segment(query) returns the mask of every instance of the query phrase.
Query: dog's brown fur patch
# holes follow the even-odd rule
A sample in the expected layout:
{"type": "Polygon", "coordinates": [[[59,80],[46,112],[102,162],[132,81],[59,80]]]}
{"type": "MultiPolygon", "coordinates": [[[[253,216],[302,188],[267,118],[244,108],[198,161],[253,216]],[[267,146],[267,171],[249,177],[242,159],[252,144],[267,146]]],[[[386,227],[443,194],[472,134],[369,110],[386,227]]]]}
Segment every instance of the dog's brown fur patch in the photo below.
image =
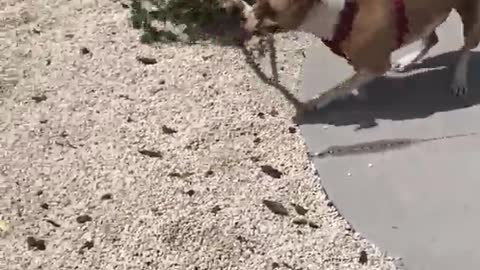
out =
{"type": "MultiPolygon", "coordinates": [[[[353,27],[349,37],[340,44],[345,54],[351,59],[351,63],[355,70],[366,69],[374,73],[382,74],[391,67],[390,56],[397,46],[395,37],[397,31],[393,14],[394,10],[393,1],[363,0],[357,0],[359,10],[353,23],[353,27]]],[[[477,19],[479,0],[404,0],[406,15],[408,19],[409,32],[405,38],[406,44],[415,41],[422,35],[426,35],[425,31],[433,25],[442,23],[453,9],[458,11],[463,20],[466,38],[465,42],[467,47],[472,48],[478,46],[480,34],[472,34],[474,25],[479,19],[477,19]]],[[[254,9],[255,15],[259,20],[268,19],[276,22],[282,28],[287,31],[296,29],[302,24],[311,8],[316,4],[320,4],[322,0],[257,0],[254,9]]]]}

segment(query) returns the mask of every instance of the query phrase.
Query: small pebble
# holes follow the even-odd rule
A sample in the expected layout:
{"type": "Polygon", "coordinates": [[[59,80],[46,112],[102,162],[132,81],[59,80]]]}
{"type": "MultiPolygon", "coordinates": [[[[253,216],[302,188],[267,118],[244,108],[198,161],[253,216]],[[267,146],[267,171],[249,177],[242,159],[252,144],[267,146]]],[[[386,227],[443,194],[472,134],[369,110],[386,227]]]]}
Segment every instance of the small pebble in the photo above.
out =
{"type": "Polygon", "coordinates": [[[107,194],[103,194],[100,199],[103,200],[111,200],[113,197],[111,193],[105,193],[107,194]]]}
{"type": "Polygon", "coordinates": [[[205,172],[205,176],[208,177],[215,175],[213,174],[215,173],[211,170],[207,170],[209,171],[205,172]]]}
{"type": "Polygon", "coordinates": [[[311,228],[316,229],[320,228],[321,227],[317,224],[311,221],[309,221],[308,224],[311,228]]]}
{"type": "Polygon", "coordinates": [[[88,215],[81,215],[77,217],[76,220],[77,222],[81,224],[92,221],[92,218],[88,215]]]}
{"type": "Polygon", "coordinates": [[[368,256],[366,252],[367,251],[362,250],[360,253],[359,258],[359,260],[358,260],[360,264],[365,265],[368,261],[368,256]]]}
{"type": "Polygon", "coordinates": [[[300,225],[304,225],[308,224],[308,220],[306,218],[302,217],[297,217],[293,219],[292,222],[293,224],[300,225]]]}
{"type": "Polygon", "coordinates": [[[253,162],[259,162],[260,160],[260,158],[256,156],[254,156],[249,159],[253,162]]]}
{"type": "Polygon", "coordinates": [[[6,221],[0,220],[0,232],[6,232],[10,230],[11,228],[10,224],[6,221]]]}
{"type": "Polygon", "coordinates": [[[374,164],[370,163],[368,165],[369,168],[373,167],[373,165],[374,164]]]}
{"type": "Polygon", "coordinates": [[[89,49],[85,47],[83,47],[80,49],[80,53],[83,55],[90,54],[91,53],[89,49]]]}
{"type": "Polygon", "coordinates": [[[304,215],[309,211],[300,205],[292,203],[291,205],[292,205],[297,213],[298,214],[303,216],[304,215]]]}

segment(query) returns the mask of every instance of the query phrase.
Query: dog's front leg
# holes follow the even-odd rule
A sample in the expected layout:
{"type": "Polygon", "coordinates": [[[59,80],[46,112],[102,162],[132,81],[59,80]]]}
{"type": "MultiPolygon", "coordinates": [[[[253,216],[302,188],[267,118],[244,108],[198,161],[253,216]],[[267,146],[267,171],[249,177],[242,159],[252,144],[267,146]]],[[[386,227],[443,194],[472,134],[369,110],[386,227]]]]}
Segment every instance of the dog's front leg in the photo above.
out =
{"type": "Polygon", "coordinates": [[[371,81],[380,75],[367,71],[359,71],[349,78],[345,80],[336,86],[321,94],[305,103],[306,109],[309,110],[313,110],[322,108],[326,106],[336,99],[343,97],[352,93],[353,89],[354,90],[360,91],[360,87],[371,81]]]}

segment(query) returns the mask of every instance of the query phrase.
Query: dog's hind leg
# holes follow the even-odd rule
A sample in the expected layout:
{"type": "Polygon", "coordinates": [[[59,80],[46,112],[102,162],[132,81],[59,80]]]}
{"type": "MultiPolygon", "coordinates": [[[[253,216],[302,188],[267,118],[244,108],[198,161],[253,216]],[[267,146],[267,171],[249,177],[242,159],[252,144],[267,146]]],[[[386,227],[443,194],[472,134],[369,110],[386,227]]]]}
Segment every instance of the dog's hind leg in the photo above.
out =
{"type": "Polygon", "coordinates": [[[395,71],[401,72],[409,67],[414,64],[420,63],[423,59],[428,53],[439,41],[437,34],[436,34],[435,30],[429,34],[429,35],[422,39],[422,46],[420,50],[410,53],[402,57],[395,63],[392,68],[395,71]]]}
{"type": "Polygon", "coordinates": [[[456,8],[461,18],[463,23],[464,41],[464,45],[460,51],[459,57],[456,63],[453,76],[451,88],[454,94],[458,96],[465,95],[468,91],[468,67],[471,56],[471,50],[475,49],[480,44],[480,2],[477,0],[465,0],[462,5],[456,8]]]}

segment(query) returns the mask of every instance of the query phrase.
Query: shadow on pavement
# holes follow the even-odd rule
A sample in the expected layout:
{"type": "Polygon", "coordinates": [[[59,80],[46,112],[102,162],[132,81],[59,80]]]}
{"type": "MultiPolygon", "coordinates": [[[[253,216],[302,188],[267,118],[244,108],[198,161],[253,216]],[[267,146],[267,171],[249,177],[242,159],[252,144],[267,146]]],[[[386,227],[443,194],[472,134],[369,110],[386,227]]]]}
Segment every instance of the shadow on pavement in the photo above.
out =
{"type": "Polygon", "coordinates": [[[311,124],[320,123],[338,126],[353,125],[359,125],[359,129],[375,127],[377,119],[384,119],[397,121],[413,119],[426,118],[438,112],[444,112],[472,106],[480,103],[480,69],[480,53],[474,51],[470,62],[469,79],[469,91],[467,97],[457,97],[452,94],[450,88],[453,66],[457,56],[457,52],[450,52],[427,59],[422,63],[411,68],[399,77],[382,77],[366,86],[364,90],[368,97],[366,100],[361,100],[353,96],[337,101],[318,111],[305,114],[299,124],[311,124]]]}

